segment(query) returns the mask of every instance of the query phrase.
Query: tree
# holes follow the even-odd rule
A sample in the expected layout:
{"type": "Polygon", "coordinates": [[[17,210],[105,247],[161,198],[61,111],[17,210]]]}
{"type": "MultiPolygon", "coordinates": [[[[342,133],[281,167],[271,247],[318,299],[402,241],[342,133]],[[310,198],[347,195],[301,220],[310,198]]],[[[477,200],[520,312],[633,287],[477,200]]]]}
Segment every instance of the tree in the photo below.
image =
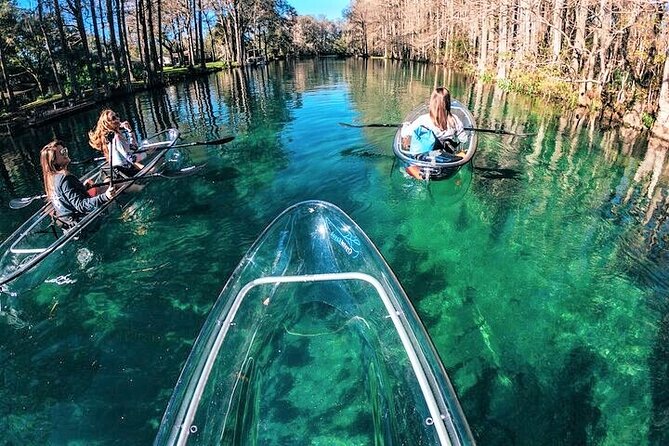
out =
{"type": "Polygon", "coordinates": [[[9,109],[15,108],[15,99],[12,88],[10,83],[7,62],[7,57],[8,53],[12,48],[12,31],[16,26],[16,7],[11,0],[6,2],[0,2],[0,26],[5,31],[0,38],[0,73],[2,77],[2,81],[9,109]]]}

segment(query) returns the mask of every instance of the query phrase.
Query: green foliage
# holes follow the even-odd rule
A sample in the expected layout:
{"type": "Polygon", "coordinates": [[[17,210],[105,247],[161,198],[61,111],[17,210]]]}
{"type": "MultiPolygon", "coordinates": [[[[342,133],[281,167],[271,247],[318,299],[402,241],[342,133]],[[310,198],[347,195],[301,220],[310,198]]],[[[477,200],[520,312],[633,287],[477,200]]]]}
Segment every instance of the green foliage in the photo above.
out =
{"type": "Polygon", "coordinates": [[[490,83],[494,82],[495,77],[493,73],[486,71],[480,76],[482,81],[485,83],[490,83]]]}
{"type": "MultiPolygon", "coordinates": [[[[563,81],[556,77],[550,71],[542,70],[526,71],[515,71],[509,78],[497,79],[497,84],[502,90],[510,92],[516,92],[532,96],[539,96],[547,98],[557,99],[569,107],[574,107],[577,103],[577,92],[573,84],[563,81]]],[[[485,73],[481,78],[486,82],[490,82],[493,78],[492,73],[485,73]]]]}
{"type": "Polygon", "coordinates": [[[228,68],[228,63],[223,61],[216,61],[214,62],[205,63],[207,68],[218,69],[223,69],[228,68]]]}
{"type": "Polygon", "coordinates": [[[650,114],[646,112],[644,112],[641,117],[642,122],[645,127],[649,129],[652,128],[653,125],[655,121],[655,117],[650,114]]]}

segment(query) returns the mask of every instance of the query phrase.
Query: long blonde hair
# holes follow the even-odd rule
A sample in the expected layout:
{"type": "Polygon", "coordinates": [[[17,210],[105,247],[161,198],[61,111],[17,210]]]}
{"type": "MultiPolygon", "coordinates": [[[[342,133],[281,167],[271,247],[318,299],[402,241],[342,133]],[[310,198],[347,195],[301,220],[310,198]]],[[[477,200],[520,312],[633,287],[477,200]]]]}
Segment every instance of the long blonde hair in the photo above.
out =
{"type": "Polygon", "coordinates": [[[110,137],[119,132],[118,122],[118,118],[116,122],[111,117],[117,114],[112,109],[104,109],[101,113],[95,128],[88,133],[90,146],[95,149],[102,152],[107,160],[109,160],[108,145],[110,137]]]}
{"type": "Polygon", "coordinates": [[[42,147],[40,154],[40,162],[42,169],[45,190],[48,197],[52,199],[55,195],[54,182],[54,176],[58,173],[67,172],[67,165],[61,165],[56,162],[56,154],[60,147],[65,147],[62,141],[56,139],[42,147]]]}
{"type": "Polygon", "coordinates": [[[455,127],[456,125],[453,115],[451,113],[451,98],[450,91],[444,87],[438,87],[432,92],[429,104],[429,115],[435,125],[443,131],[451,127],[455,127]]]}

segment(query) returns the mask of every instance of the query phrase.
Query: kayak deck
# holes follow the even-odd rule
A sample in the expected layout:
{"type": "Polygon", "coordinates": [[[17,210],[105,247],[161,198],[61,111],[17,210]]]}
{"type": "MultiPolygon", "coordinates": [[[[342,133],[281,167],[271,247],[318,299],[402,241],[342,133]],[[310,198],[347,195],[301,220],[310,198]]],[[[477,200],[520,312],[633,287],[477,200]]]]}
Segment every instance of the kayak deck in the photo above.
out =
{"type": "Polygon", "coordinates": [[[454,392],[431,341],[404,292],[376,248],[350,218],[332,204],[312,201],[299,204],[282,213],[263,233],[226,284],[200,334],[178,382],[162,422],[155,444],[310,444],[315,441],[325,444],[366,444],[451,445],[474,443],[454,392]]]}
{"type": "MultiPolygon", "coordinates": [[[[111,200],[84,217],[71,229],[64,231],[52,223],[53,206],[48,202],[21,226],[0,245],[0,286],[10,282],[34,267],[52,253],[62,247],[72,239],[77,237],[81,232],[92,224],[124,190],[131,186],[133,182],[126,182],[115,185],[115,193],[111,200]]],[[[179,137],[179,131],[175,129],[167,129],[142,142],[140,149],[165,149],[174,145],[179,137]]],[[[163,160],[166,150],[156,150],[149,153],[144,162],[144,168],[135,175],[138,180],[145,175],[155,170],[163,160]]],[[[103,169],[108,169],[107,163],[100,163],[88,173],[81,177],[82,182],[91,179],[94,183],[103,180],[103,169]]]]}

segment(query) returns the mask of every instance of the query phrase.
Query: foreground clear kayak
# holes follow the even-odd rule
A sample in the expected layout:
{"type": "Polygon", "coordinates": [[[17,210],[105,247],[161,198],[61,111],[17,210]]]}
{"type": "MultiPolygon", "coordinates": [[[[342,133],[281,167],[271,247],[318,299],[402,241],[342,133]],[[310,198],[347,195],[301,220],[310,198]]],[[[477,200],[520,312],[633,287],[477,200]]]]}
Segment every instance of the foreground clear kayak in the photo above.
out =
{"type": "Polygon", "coordinates": [[[475,443],[448,377],[425,330],[401,286],[371,241],[348,216],[332,204],[309,200],[287,209],[268,226],[240,263],[221,292],[187,360],[163,418],[154,444],[241,445],[452,445],[475,443]]]}
{"type": "MultiPolygon", "coordinates": [[[[419,160],[402,147],[401,126],[396,132],[393,144],[393,150],[402,167],[408,174],[417,179],[428,180],[436,180],[449,178],[458,171],[460,167],[470,162],[476,152],[478,139],[475,130],[466,130],[467,140],[458,145],[457,152],[463,152],[463,156],[444,154],[438,155],[429,154],[421,155],[419,160]]],[[[460,119],[465,129],[473,129],[476,125],[473,115],[464,105],[457,100],[453,100],[451,104],[451,112],[460,119]]],[[[412,122],[421,115],[428,113],[428,105],[421,105],[406,116],[403,122],[412,122]]]]}
{"type": "MultiPolygon", "coordinates": [[[[55,251],[61,248],[69,241],[77,237],[81,232],[95,221],[121,193],[132,185],[132,181],[115,184],[115,193],[112,199],[96,210],[88,214],[72,228],[65,232],[52,222],[53,206],[48,202],[21,226],[0,245],[0,286],[12,281],[33,268],[55,251]]],[[[133,177],[139,180],[144,176],[155,171],[161,164],[168,149],[175,144],[179,136],[179,131],[175,129],[167,129],[142,142],[140,150],[146,150],[147,156],[142,162],[145,167],[133,177]]],[[[95,183],[102,181],[103,167],[108,171],[107,163],[102,163],[81,178],[82,182],[91,179],[95,183]]],[[[30,197],[26,202],[33,201],[30,197]]]]}

